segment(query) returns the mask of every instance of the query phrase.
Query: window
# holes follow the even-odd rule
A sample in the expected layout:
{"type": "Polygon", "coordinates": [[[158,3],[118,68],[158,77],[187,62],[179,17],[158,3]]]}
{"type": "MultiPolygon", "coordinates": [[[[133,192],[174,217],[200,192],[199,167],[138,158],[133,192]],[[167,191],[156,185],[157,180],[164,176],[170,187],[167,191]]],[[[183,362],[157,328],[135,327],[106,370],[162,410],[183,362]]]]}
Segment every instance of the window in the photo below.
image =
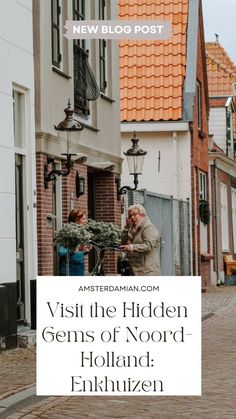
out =
{"type": "Polygon", "coordinates": [[[231,147],[232,139],[232,113],[228,110],[226,110],[226,134],[227,144],[227,148],[230,147],[231,147]]]}
{"type": "MultiPolygon", "coordinates": [[[[199,175],[199,198],[200,202],[203,201],[207,201],[207,177],[206,173],[200,172],[199,175]]],[[[200,221],[200,249],[202,253],[203,253],[207,252],[208,246],[207,226],[201,221],[200,221]]],[[[201,220],[201,216],[200,215],[200,220],[201,220]]]]}
{"type": "MultiPolygon", "coordinates": [[[[99,42],[99,59],[100,79],[100,91],[104,93],[106,92],[107,84],[107,53],[106,49],[107,41],[104,39],[100,39],[99,42]]],[[[99,0],[99,19],[101,20],[105,20],[107,19],[106,6],[106,0],[99,0]]]]}
{"type": "Polygon", "coordinates": [[[224,183],[220,183],[220,192],[221,212],[221,220],[222,240],[222,251],[228,251],[229,249],[229,241],[228,222],[228,204],[227,187],[224,183]]]}
{"type": "Polygon", "coordinates": [[[16,251],[16,276],[17,298],[17,320],[21,322],[25,320],[26,287],[25,263],[26,263],[25,255],[28,251],[25,240],[25,221],[26,217],[24,204],[26,196],[26,184],[29,180],[26,168],[27,141],[26,137],[28,131],[25,129],[26,123],[26,117],[28,116],[26,113],[26,97],[27,93],[17,86],[13,86],[13,119],[14,135],[15,157],[15,229],[16,251]]]}
{"type": "Polygon", "coordinates": [[[14,135],[15,147],[19,148],[23,148],[24,146],[24,134],[23,136],[24,128],[24,117],[23,117],[25,112],[24,105],[24,94],[15,90],[13,90],[13,111],[14,131],[14,135]]]}
{"type": "Polygon", "coordinates": [[[200,181],[199,196],[200,200],[207,200],[207,177],[205,173],[200,172],[200,181]]]}
{"type": "MultiPolygon", "coordinates": [[[[85,20],[85,0],[73,0],[73,20],[85,20]]],[[[84,50],[86,49],[85,41],[83,38],[82,40],[78,39],[73,41],[75,42],[74,43],[84,50]]]]}
{"type": "Polygon", "coordinates": [[[197,105],[198,121],[198,128],[201,129],[202,122],[201,119],[201,84],[198,80],[197,83],[197,105]]]}
{"type": "MultiPolygon", "coordinates": [[[[86,43],[84,39],[74,40],[73,48],[74,58],[74,107],[76,112],[81,115],[86,116],[90,115],[89,103],[86,99],[85,94],[86,82],[85,78],[86,66],[86,62],[88,59],[88,49],[86,52],[86,43]]],[[[85,0],[73,0],[73,20],[85,20],[85,0]]]]}
{"type": "Polygon", "coordinates": [[[57,67],[60,68],[61,60],[62,60],[61,51],[61,38],[60,40],[61,34],[61,8],[59,2],[59,0],[51,0],[51,19],[52,41],[52,64],[57,67]]]}

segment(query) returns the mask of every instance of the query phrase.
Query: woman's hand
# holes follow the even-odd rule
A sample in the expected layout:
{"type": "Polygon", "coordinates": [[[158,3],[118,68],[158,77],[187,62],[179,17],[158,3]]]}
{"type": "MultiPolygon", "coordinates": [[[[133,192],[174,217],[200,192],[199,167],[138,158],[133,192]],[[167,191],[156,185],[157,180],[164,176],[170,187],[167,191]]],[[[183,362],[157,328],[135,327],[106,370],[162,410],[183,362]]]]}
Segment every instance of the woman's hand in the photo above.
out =
{"type": "Polygon", "coordinates": [[[92,248],[92,246],[90,245],[80,245],[77,247],[77,251],[81,251],[86,252],[90,251],[92,248]]]}

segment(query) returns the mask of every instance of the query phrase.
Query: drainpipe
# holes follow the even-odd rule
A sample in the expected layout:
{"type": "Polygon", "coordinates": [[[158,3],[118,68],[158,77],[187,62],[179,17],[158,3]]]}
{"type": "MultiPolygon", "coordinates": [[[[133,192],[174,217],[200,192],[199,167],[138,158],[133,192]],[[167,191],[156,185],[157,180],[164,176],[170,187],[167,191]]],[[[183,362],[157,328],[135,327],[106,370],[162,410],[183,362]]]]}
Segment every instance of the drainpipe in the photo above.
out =
{"type": "Polygon", "coordinates": [[[215,228],[216,252],[216,268],[217,286],[221,285],[220,284],[220,280],[219,261],[219,248],[218,241],[219,237],[218,224],[218,186],[217,167],[217,163],[215,159],[214,160],[214,197],[215,215],[214,213],[215,228]]]}
{"type": "Polygon", "coordinates": [[[174,166],[173,171],[174,178],[175,192],[175,198],[179,199],[179,186],[178,181],[179,183],[178,174],[178,156],[177,137],[177,132],[173,132],[172,140],[173,148],[173,157],[174,163],[173,161],[174,166]]]}

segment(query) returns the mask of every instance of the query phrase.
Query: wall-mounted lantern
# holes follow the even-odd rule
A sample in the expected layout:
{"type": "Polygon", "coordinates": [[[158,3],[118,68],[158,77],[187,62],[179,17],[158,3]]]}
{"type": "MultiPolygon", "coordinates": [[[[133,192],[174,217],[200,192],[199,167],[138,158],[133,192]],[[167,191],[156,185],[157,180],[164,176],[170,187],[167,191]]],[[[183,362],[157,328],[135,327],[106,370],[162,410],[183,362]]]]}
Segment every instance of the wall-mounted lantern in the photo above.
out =
{"type": "Polygon", "coordinates": [[[128,165],[130,175],[134,175],[134,188],[129,187],[131,186],[126,186],[120,187],[120,179],[117,179],[117,193],[118,197],[123,194],[124,194],[128,191],[133,191],[137,189],[138,183],[138,176],[142,174],[144,159],[144,158],[147,153],[147,152],[141,149],[138,144],[139,140],[136,136],[136,132],[134,132],[134,136],[131,140],[132,144],[132,147],[125,152],[123,153],[126,157],[128,165]]]}
{"type": "Polygon", "coordinates": [[[67,152],[61,154],[66,156],[65,168],[60,170],[53,168],[50,172],[48,166],[54,163],[54,157],[50,155],[47,156],[47,161],[44,165],[44,183],[45,189],[48,189],[48,183],[51,181],[56,179],[56,176],[66,176],[70,173],[73,163],[71,158],[74,154],[70,153],[71,136],[71,132],[80,131],[83,129],[79,122],[73,119],[74,110],[70,108],[72,107],[69,99],[67,108],[64,111],[66,115],[65,119],[56,126],[55,124],[54,128],[58,131],[65,131],[67,134],[67,152]]]}
{"type": "Polygon", "coordinates": [[[76,197],[78,198],[84,194],[85,192],[85,178],[79,174],[79,171],[77,171],[76,174],[76,197]]]}

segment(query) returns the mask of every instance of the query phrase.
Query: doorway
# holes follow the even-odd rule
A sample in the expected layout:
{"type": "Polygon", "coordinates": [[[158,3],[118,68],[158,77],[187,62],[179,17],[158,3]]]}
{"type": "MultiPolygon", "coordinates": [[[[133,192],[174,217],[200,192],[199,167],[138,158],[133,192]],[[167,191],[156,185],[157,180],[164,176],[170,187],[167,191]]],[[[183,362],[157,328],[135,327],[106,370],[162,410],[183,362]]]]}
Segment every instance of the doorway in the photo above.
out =
{"type": "Polygon", "coordinates": [[[16,154],[15,157],[15,206],[16,228],[16,272],[17,294],[17,320],[20,324],[25,322],[25,257],[24,234],[24,210],[23,206],[24,198],[23,173],[23,159],[22,155],[16,154]]]}

